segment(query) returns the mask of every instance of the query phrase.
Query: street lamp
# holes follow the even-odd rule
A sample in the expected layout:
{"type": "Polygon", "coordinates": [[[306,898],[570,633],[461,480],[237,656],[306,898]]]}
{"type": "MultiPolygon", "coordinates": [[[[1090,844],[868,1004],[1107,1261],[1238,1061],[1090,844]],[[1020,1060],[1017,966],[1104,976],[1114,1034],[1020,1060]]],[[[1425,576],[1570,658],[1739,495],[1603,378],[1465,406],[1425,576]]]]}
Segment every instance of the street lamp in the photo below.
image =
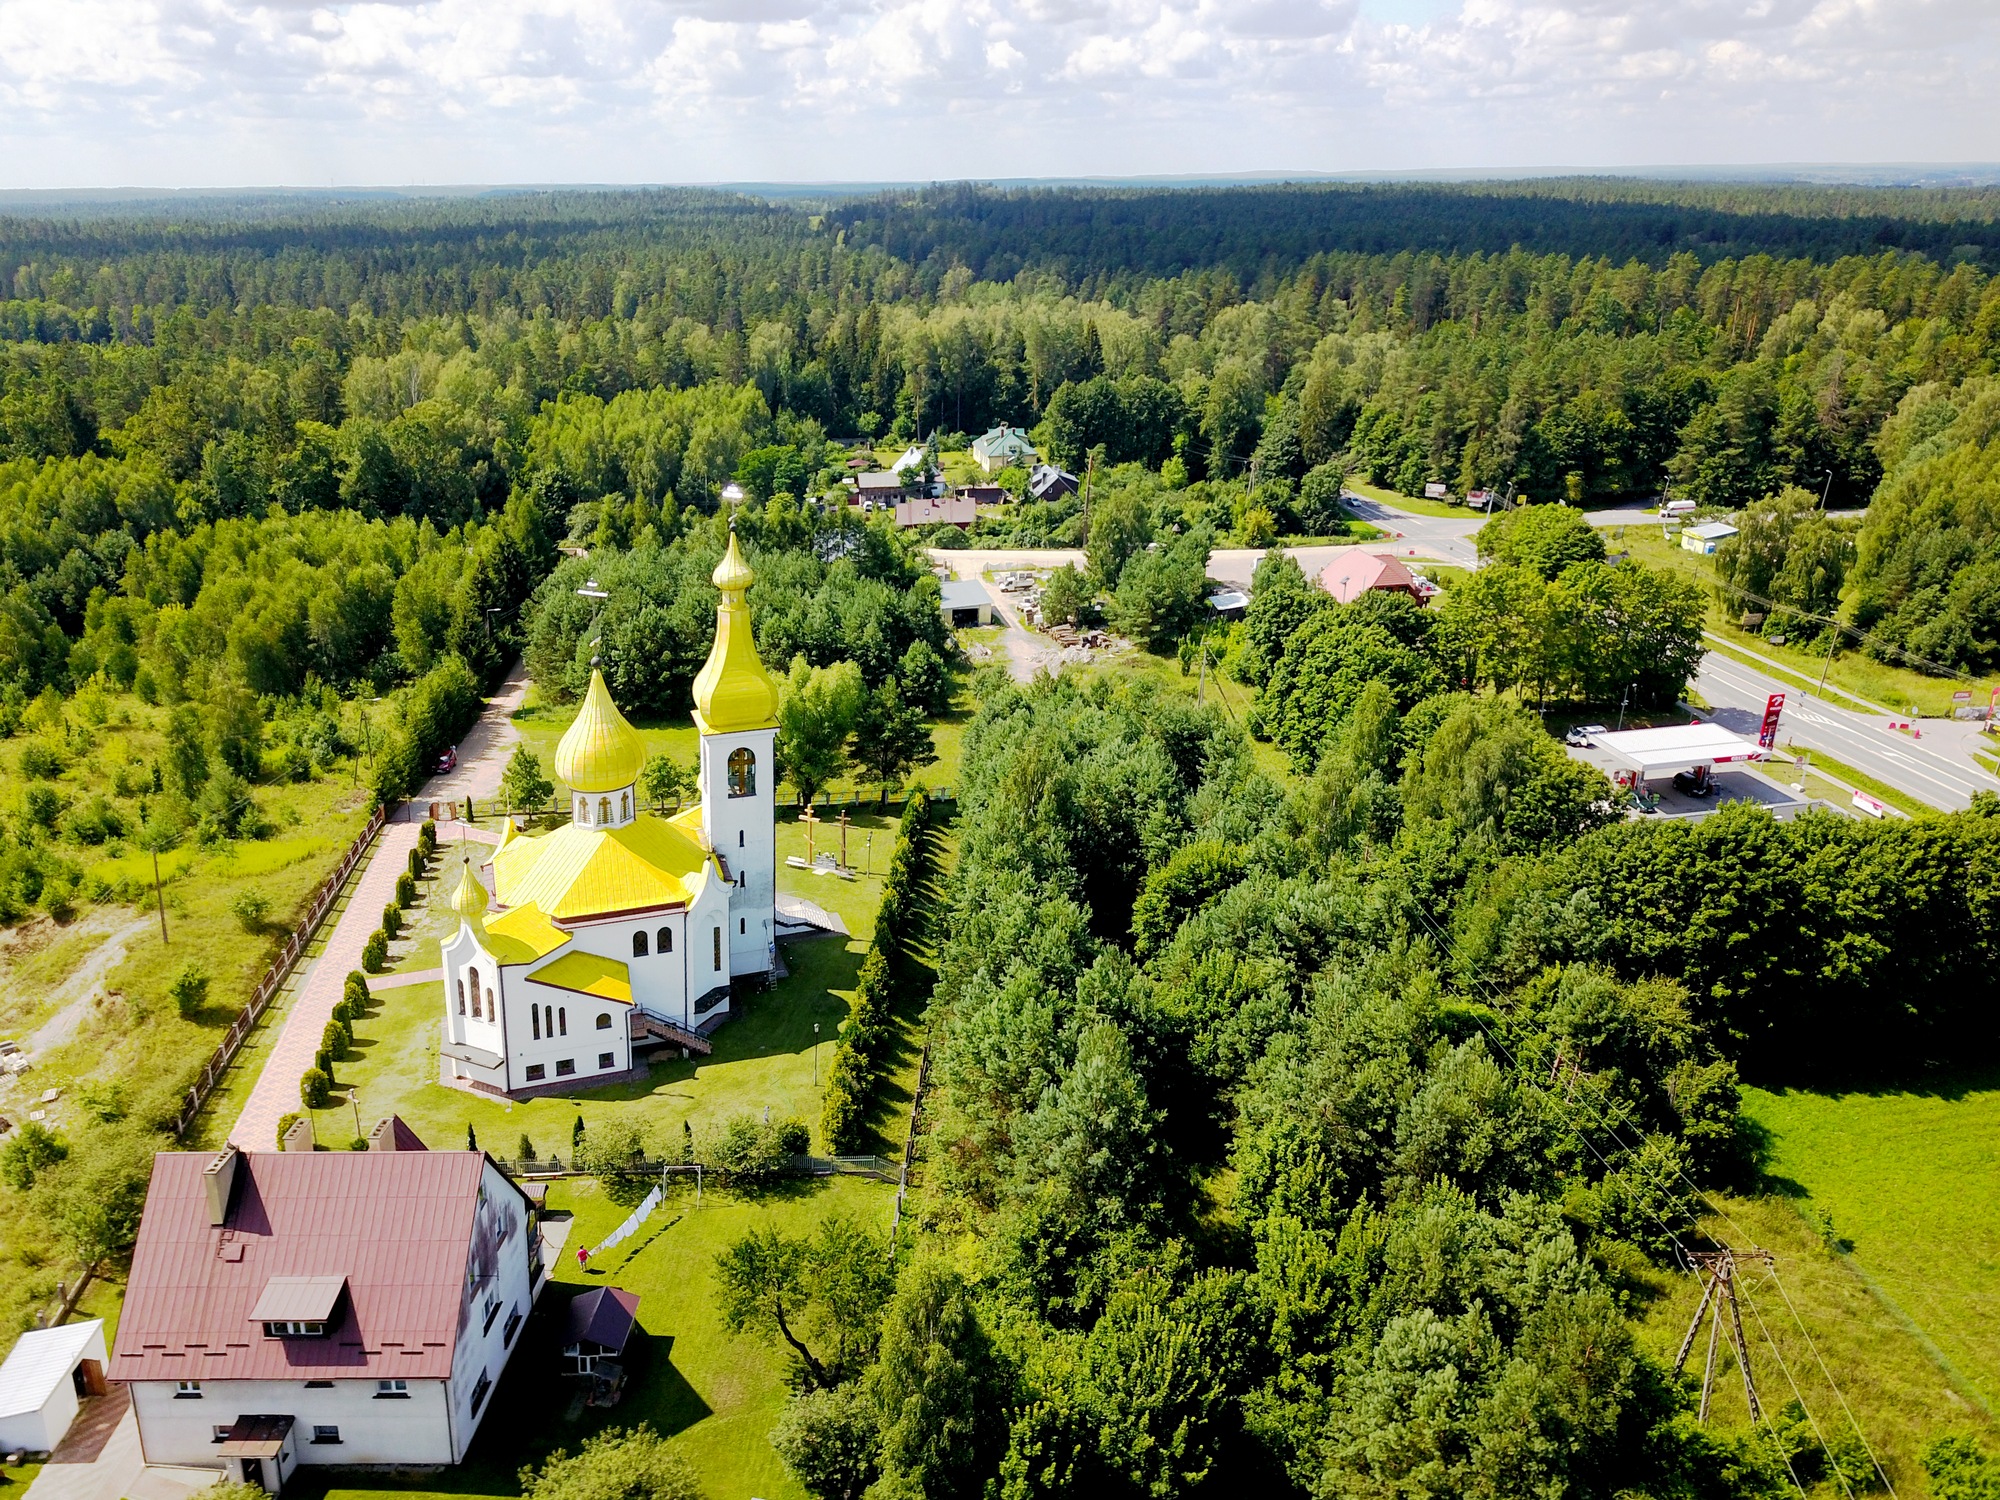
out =
{"type": "Polygon", "coordinates": [[[1821,507],[1822,511],[1826,510],[1830,492],[1830,487],[1833,473],[1830,469],[1823,472],[1826,483],[1823,488],[1821,507]]]}
{"type": "Polygon", "coordinates": [[[817,1090],[819,1084],[818,1055],[820,1028],[820,1024],[814,1021],[813,1026],[814,1041],[813,1050],[814,1072],[814,1086],[817,1090]]]}

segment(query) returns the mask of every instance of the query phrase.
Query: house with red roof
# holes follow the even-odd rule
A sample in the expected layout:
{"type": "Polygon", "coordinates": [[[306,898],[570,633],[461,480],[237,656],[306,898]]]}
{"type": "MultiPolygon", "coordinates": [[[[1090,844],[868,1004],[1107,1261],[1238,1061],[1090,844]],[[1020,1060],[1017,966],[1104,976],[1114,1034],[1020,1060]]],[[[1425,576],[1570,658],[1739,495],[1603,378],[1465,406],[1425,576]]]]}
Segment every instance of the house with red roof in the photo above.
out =
{"type": "Polygon", "coordinates": [[[1319,585],[1338,602],[1351,603],[1369,591],[1403,592],[1421,601],[1422,595],[1414,577],[1404,565],[1392,556],[1348,549],[1326,566],[1319,575],[1319,585]]]}
{"type": "Polygon", "coordinates": [[[108,1375],[129,1387],[146,1463],[226,1469],[229,1477],[279,1492],[301,1464],[446,1466],[463,1460],[544,1278],[532,1204],[482,1151],[428,1151],[400,1122],[367,1152],[159,1153],[155,1161],[108,1375]]]}

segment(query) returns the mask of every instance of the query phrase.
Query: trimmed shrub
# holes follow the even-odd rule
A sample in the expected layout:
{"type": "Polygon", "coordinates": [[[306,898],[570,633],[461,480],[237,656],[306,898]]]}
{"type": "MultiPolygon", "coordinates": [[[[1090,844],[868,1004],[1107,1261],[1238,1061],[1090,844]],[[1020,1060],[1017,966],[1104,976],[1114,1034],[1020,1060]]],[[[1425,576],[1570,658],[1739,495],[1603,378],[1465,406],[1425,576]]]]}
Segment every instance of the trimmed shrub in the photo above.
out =
{"type": "Polygon", "coordinates": [[[383,908],[380,930],[392,939],[399,935],[402,925],[401,909],[392,901],[383,908]]]}
{"type": "Polygon", "coordinates": [[[420,878],[425,874],[427,866],[425,851],[421,847],[412,849],[408,863],[408,874],[413,881],[420,878]]]}
{"type": "Polygon", "coordinates": [[[292,1125],[298,1121],[303,1115],[299,1112],[288,1112],[280,1117],[276,1129],[276,1140],[278,1147],[282,1151],[285,1138],[292,1125]]]}
{"type": "Polygon", "coordinates": [[[398,876],[395,893],[396,903],[402,907],[408,907],[414,904],[417,898],[417,889],[416,882],[412,875],[406,872],[398,876]]]}
{"type": "Polygon", "coordinates": [[[322,1036],[322,1052],[335,1062],[348,1058],[350,1053],[352,1038],[351,1030],[342,1019],[336,1017],[327,1023],[322,1036]]]}
{"type": "Polygon", "coordinates": [[[419,836],[418,849],[425,858],[435,851],[437,844],[435,821],[427,819],[421,826],[419,836]]]}
{"type": "Polygon", "coordinates": [[[349,1019],[359,1019],[365,1015],[369,1006],[370,994],[364,973],[357,971],[349,971],[344,984],[342,1003],[347,1007],[349,1019]]]}
{"type": "Polygon", "coordinates": [[[365,946],[362,959],[364,968],[368,973],[381,973],[386,963],[389,939],[385,933],[379,929],[370,935],[365,946]]]}
{"type": "Polygon", "coordinates": [[[302,1106],[308,1110],[326,1108],[330,1100],[332,1080],[328,1072],[317,1066],[307,1070],[301,1079],[300,1086],[302,1106]]]}

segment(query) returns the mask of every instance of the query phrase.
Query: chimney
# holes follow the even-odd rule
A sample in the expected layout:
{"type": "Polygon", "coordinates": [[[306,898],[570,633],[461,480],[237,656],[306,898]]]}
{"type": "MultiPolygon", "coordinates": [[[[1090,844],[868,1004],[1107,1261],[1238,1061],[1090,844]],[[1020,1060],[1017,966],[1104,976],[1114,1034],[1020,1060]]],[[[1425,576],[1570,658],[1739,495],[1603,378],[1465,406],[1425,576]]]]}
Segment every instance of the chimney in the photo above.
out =
{"type": "Polygon", "coordinates": [[[211,1227],[222,1227],[226,1222],[240,1159],[240,1153],[232,1144],[218,1154],[202,1171],[205,1186],[211,1227]]]}

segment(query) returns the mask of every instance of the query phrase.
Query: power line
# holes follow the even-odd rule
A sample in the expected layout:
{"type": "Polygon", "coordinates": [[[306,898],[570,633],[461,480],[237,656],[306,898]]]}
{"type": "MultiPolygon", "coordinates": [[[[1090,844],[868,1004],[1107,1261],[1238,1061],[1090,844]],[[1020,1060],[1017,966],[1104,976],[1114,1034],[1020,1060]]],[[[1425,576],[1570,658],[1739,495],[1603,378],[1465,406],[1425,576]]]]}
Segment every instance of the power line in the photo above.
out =
{"type": "MultiPolygon", "coordinates": [[[[1786,1297],[1787,1307],[1813,1351],[1822,1373],[1838,1399],[1850,1424],[1879,1471],[1881,1467],[1861,1430],[1860,1426],[1837,1383],[1819,1356],[1802,1319],[1786,1297]]],[[[1710,1198],[1686,1173],[1678,1164],[1669,1162],[1672,1172],[1693,1194],[1728,1225],[1738,1236],[1747,1242],[1752,1238],[1736,1220],[1710,1198]]],[[[1413,905],[1410,910],[1439,943],[1441,954],[1449,956],[1453,953],[1452,945],[1441,930],[1421,908],[1413,905]]],[[[1625,1141],[1618,1135],[1616,1125],[1601,1114],[1600,1121],[1618,1146],[1632,1155],[1634,1172],[1640,1171],[1640,1159],[1638,1149],[1625,1141]]],[[[1481,1031],[1519,1073],[1524,1072],[1519,1061],[1498,1039],[1475,1013],[1473,1019],[1481,1031]]],[[[1684,1265],[1692,1265],[1678,1237],[1657,1210],[1649,1210],[1655,1219],[1667,1233],[1684,1265]]],[[[1473,980],[1495,1004],[1495,1008],[1504,1012],[1505,1008],[1499,1004],[1500,997],[1490,982],[1474,972],[1472,976],[1473,980]]],[[[1580,1129],[1577,1138],[1585,1144],[1604,1166],[1607,1172],[1613,1170],[1610,1163],[1580,1129]]],[[[1817,1423],[1800,1394],[1799,1399],[1801,1407],[1813,1424],[1816,1436],[1820,1436],[1817,1423]]],[[[1640,1180],[1650,1186],[1657,1188],[1663,1186],[1662,1181],[1650,1179],[1641,1174],[1640,1180]]],[[[1699,1221],[1692,1208],[1684,1208],[1691,1220],[1699,1230],[1699,1221]]],[[[1821,1446],[1825,1447],[1824,1437],[1820,1435],[1821,1446]]],[[[1773,1354],[1778,1355],[1773,1341],[1773,1354]]],[[[1887,1478],[1885,1471],[1883,1477],[1886,1484],[1887,1478]]],[[[1778,1357],[1783,1368],[1782,1356],[1778,1357]]],[[[1784,1290],[1780,1284],[1781,1297],[1784,1290]]],[[[1753,1409],[1753,1423],[1756,1416],[1753,1409]]]]}

